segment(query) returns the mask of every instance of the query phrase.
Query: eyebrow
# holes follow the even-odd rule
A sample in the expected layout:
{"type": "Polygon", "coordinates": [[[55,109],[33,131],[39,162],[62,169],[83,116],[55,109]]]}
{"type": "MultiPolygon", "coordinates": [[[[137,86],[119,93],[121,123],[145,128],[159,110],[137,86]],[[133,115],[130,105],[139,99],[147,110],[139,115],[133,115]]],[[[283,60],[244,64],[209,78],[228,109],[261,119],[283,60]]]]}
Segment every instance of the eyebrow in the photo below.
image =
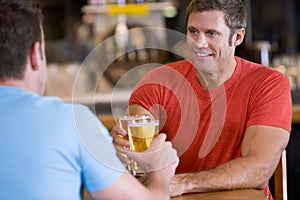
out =
{"type": "MultiPolygon", "coordinates": [[[[221,34],[221,31],[218,30],[213,28],[208,28],[210,29],[207,29],[203,32],[216,32],[220,34],[221,34]]],[[[194,29],[200,30],[196,27],[194,26],[193,26],[187,26],[187,30],[194,29]]]]}

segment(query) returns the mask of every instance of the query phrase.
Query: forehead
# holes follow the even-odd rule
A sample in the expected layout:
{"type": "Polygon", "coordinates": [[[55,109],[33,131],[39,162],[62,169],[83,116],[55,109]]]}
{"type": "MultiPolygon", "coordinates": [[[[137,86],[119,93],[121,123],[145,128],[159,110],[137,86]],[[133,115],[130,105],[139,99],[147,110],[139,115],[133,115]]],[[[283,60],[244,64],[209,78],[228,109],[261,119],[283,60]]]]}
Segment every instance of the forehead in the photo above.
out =
{"type": "Polygon", "coordinates": [[[193,27],[197,28],[214,29],[219,29],[228,28],[225,22],[224,13],[225,12],[214,10],[210,10],[212,11],[195,12],[191,13],[188,19],[188,27],[192,26],[193,27]]]}

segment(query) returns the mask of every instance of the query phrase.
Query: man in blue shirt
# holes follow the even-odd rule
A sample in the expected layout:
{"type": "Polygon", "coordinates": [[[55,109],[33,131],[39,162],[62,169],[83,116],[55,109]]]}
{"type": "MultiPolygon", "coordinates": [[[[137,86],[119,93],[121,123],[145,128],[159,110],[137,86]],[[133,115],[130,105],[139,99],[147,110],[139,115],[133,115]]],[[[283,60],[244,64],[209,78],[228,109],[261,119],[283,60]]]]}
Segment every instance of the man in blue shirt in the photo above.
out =
{"type": "Polygon", "coordinates": [[[0,5],[0,129],[0,199],[81,199],[82,185],[86,188],[94,199],[169,199],[168,185],[178,163],[178,158],[175,151],[169,142],[165,142],[165,135],[160,134],[150,147],[151,157],[125,150],[123,151],[128,157],[136,160],[140,166],[149,169],[161,169],[148,172],[145,186],[139,183],[131,174],[126,171],[117,156],[108,134],[107,130],[85,106],[68,104],[52,97],[42,97],[44,90],[47,76],[43,32],[41,21],[40,9],[27,1],[23,0],[1,0],[0,5]]]}

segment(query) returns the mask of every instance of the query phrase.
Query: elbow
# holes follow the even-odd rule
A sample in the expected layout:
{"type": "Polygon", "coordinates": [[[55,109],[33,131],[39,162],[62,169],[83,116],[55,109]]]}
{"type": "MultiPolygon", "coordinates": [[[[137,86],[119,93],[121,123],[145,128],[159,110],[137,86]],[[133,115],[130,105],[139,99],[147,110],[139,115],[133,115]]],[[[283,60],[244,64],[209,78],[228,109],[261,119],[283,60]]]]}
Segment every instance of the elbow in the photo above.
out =
{"type": "Polygon", "coordinates": [[[251,173],[249,170],[248,173],[245,173],[242,179],[243,179],[243,184],[241,184],[241,189],[254,189],[261,190],[265,189],[268,185],[270,177],[269,174],[270,173],[265,171],[267,170],[254,170],[256,171],[251,170],[251,173]]]}
{"type": "Polygon", "coordinates": [[[269,181],[262,181],[258,183],[257,183],[255,188],[259,190],[261,190],[265,189],[268,185],[269,181]]]}
{"type": "Polygon", "coordinates": [[[248,183],[252,184],[248,186],[252,186],[250,188],[261,190],[265,189],[269,184],[269,181],[272,176],[274,173],[274,167],[273,165],[269,165],[265,162],[258,164],[255,167],[251,168],[253,170],[247,172],[249,172],[248,180],[252,180],[248,183]]]}
{"type": "Polygon", "coordinates": [[[262,190],[266,188],[268,186],[270,177],[266,175],[258,174],[260,175],[256,175],[256,177],[254,177],[252,184],[253,184],[251,188],[258,189],[258,190],[262,190]]]}

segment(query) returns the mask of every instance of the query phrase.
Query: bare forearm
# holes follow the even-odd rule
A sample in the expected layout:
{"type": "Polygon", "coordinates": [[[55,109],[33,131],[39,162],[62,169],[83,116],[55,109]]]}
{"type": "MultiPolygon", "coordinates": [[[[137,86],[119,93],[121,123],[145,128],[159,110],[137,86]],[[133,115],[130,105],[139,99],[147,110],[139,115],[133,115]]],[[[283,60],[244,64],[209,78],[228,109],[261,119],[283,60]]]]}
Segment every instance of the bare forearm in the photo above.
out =
{"type": "Polygon", "coordinates": [[[260,163],[256,162],[256,159],[250,159],[239,158],[226,163],[217,167],[217,168],[207,171],[202,171],[191,173],[179,174],[175,175],[170,185],[171,189],[170,189],[172,196],[180,195],[184,193],[199,192],[205,192],[222,190],[239,189],[252,188],[259,189],[263,189],[266,185],[268,180],[272,173],[272,169],[267,169],[267,166],[264,166],[260,163]]]}
{"type": "Polygon", "coordinates": [[[139,200],[143,199],[144,200],[151,200],[155,199],[168,200],[170,199],[168,184],[170,179],[170,176],[167,180],[162,173],[152,176],[151,174],[148,178],[146,186],[144,186],[137,181],[132,175],[127,172],[122,175],[115,183],[108,187],[104,189],[96,191],[91,192],[93,199],[122,199],[139,200]],[[164,178],[160,179],[159,177],[164,177],[164,178]]]}
{"type": "Polygon", "coordinates": [[[269,179],[275,170],[283,150],[287,145],[289,138],[289,133],[285,130],[279,128],[260,125],[254,125],[247,128],[243,141],[242,152],[242,157],[230,161],[219,166],[214,169],[207,171],[202,171],[194,173],[182,174],[176,175],[172,180],[170,186],[171,195],[173,196],[191,192],[203,192],[220,190],[241,189],[251,188],[256,189],[263,189],[267,184],[269,179]]]}
{"type": "Polygon", "coordinates": [[[148,190],[152,192],[151,195],[150,199],[164,199],[168,200],[170,199],[169,188],[169,184],[170,180],[165,178],[162,176],[154,172],[147,175],[147,178],[144,184],[147,188],[148,190]]]}

